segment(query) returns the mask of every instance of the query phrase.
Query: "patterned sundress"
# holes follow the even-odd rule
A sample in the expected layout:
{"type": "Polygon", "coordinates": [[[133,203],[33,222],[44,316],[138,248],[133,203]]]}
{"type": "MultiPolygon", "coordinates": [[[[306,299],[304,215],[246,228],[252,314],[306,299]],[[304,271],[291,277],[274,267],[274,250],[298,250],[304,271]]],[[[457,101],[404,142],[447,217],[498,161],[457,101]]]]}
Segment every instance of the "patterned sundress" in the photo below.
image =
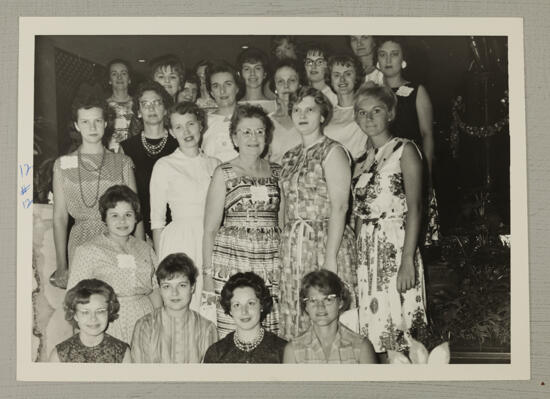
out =
{"type": "MultiPolygon", "coordinates": [[[[296,147],[285,154],[282,161],[283,167],[280,178],[284,196],[286,222],[281,237],[280,255],[282,262],[282,268],[280,295],[280,335],[286,339],[291,339],[300,335],[308,329],[310,324],[309,317],[300,307],[299,293],[301,281],[305,274],[320,269],[324,263],[330,213],[330,202],[327,185],[324,174],[323,163],[333,148],[343,146],[335,141],[324,136],[319,141],[306,148],[302,145],[296,147]]],[[[356,276],[355,264],[356,260],[355,240],[353,232],[346,224],[337,257],[338,275],[348,286],[352,292],[352,304],[355,304],[356,276]]]]}
{"type": "Polygon", "coordinates": [[[76,220],[71,230],[68,241],[69,274],[71,272],[70,267],[76,247],[86,243],[92,238],[106,230],[99,211],[99,198],[109,187],[119,184],[128,184],[134,165],[131,159],[124,155],[105,150],[103,154],[83,154],[79,156],[76,152],[58,158],[54,164],[54,178],[58,180],[63,190],[68,213],[76,220]]]}
{"type": "MultiPolygon", "coordinates": [[[[205,265],[204,274],[213,275],[215,292],[219,295],[224,285],[231,276],[239,272],[254,272],[263,278],[273,297],[274,303],[272,311],[262,323],[267,330],[277,334],[279,329],[278,324],[279,315],[278,296],[280,271],[278,214],[280,198],[278,182],[280,171],[280,165],[270,163],[272,173],[270,177],[260,177],[238,176],[229,162],[219,166],[223,172],[226,189],[223,224],[217,232],[214,243],[211,269],[205,265]]],[[[221,339],[236,328],[231,316],[226,315],[218,303],[217,314],[218,335],[221,339]]]]}
{"type": "Polygon", "coordinates": [[[359,171],[354,178],[354,203],[353,214],[361,220],[360,232],[357,238],[358,263],[357,270],[359,290],[359,319],[361,335],[369,337],[377,353],[392,350],[400,351],[406,349],[403,334],[413,326],[426,324],[424,272],[419,250],[417,248],[414,260],[416,285],[404,293],[398,293],[396,283],[404,245],[407,208],[403,177],[400,161],[405,144],[414,142],[401,138],[394,138],[378,149],[370,149],[365,163],[357,166],[359,171]]]}

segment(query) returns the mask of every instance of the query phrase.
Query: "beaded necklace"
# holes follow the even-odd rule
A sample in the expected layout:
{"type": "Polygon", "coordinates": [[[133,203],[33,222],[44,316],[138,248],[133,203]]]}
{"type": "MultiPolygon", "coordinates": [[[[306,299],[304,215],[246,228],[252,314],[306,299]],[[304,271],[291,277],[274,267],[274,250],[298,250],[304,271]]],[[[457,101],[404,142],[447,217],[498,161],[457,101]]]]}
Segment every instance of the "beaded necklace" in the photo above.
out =
{"type": "Polygon", "coordinates": [[[257,348],[262,341],[264,337],[264,329],[262,326],[257,336],[250,342],[243,342],[240,338],[238,334],[238,330],[235,331],[233,338],[234,343],[237,348],[242,351],[246,352],[250,352],[257,348]]]}
{"type": "Polygon", "coordinates": [[[78,173],[79,189],[82,201],[84,205],[88,208],[93,208],[97,204],[99,197],[100,182],[101,178],[101,174],[105,159],[105,148],[103,148],[102,156],[100,165],[96,168],[88,169],[82,161],[81,152],[80,147],[77,152],[78,164],[78,173]],[[97,184],[95,197],[92,203],[90,204],[87,203],[83,192],[82,186],[81,171],[81,167],[89,172],[98,172],[97,184]]]}
{"type": "Polygon", "coordinates": [[[151,157],[159,154],[164,148],[167,142],[168,136],[166,134],[158,144],[150,144],[146,139],[146,138],[143,131],[141,134],[141,142],[146,151],[147,155],[151,157]]]}

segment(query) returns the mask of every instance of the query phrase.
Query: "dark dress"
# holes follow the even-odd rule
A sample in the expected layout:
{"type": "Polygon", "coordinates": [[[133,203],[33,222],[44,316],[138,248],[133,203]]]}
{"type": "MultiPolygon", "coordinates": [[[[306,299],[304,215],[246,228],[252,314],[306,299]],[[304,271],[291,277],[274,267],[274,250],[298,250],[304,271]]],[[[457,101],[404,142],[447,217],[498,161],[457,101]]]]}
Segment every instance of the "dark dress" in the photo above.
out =
{"type": "Polygon", "coordinates": [[[411,83],[409,82],[397,88],[391,88],[396,94],[398,100],[396,116],[390,127],[391,133],[395,136],[409,139],[415,142],[418,147],[422,149],[422,136],[420,130],[418,116],[416,106],[416,102],[418,91],[418,83],[411,83]]]}
{"type": "Polygon", "coordinates": [[[61,362],[83,363],[122,363],[125,353],[130,348],[128,344],[105,333],[104,338],[101,343],[93,347],[88,347],[81,343],[79,334],[75,334],[70,338],[57,345],[56,346],[58,357],[61,362]]]}
{"type": "Polygon", "coordinates": [[[282,363],[283,359],[284,351],[287,341],[266,330],[262,342],[253,350],[249,352],[242,351],[235,346],[234,341],[234,332],[232,332],[219,341],[209,347],[205,355],[204,363],[282,363]]]}
{"type": "MultiPolygon", "coordinates": [[[[141,206],[141,214],[144,224],[145,233],[151,236],[150,211],[150,194],[149,185],[154,165],[159,158],[173,153],[178,146],[178,142],[170,134],[164,147],[158,154],[154,155],[149,154],[145,149],[141,141],[141,133],[120,143],[125,154],[131,158],[135,166],[135,176],[138,194],[141,206]]],[[[147,142],[152,145],[158,145],[162,139],[150,139],[146,138],[147,142]]]]}

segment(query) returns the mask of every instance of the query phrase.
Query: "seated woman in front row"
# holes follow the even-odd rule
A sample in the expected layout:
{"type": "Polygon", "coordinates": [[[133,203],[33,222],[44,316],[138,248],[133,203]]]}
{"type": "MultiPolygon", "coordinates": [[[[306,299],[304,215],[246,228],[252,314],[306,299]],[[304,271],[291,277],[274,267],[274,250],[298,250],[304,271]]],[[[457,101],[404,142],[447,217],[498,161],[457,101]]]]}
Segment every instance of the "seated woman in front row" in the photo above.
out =
{"type": "Polygon", "coordinates": [[[206,353],[203,363],[282,363],[284,349],[287,341],[266,330],[261,324],[272,309],[273,299],[263,279],[253,272],[239,272],[230,277],[222,289],[220,301],[225,313],[232,317],[236,326],[236,330],[211,346],[206,353]]]}
{"type": "Polygon", "coordinates": [[[376,363],[376,356],[372,345],[369,340],[353,332],[338,321],[339,315],[350,306],[350,295],[344,284],[336,274],[326,269],[322,269],[308,273],[303,279],[300,292],[300,301],[311,322],[309,329],[286,345],[284,356],[284,363],[328,363],[335,364],[376,363]]]}
{"type": "Polygon", "coordinates": [[[192,260],[183,253],[174,253],[164,258],[156,270],[156,276],[160,289],[163,306],[146,315],[136,322],[131,347],[133,363],[201,363],[206,351],[218,338],[216,327],[212,322],[204,318],[190,308],[191,299],[195,290],[198,272],[192,260]]]}
{"type": "Polygon", "coordinates": [[[130,350],[128,344],[105,333],[109,323],[117,319],[120,306],[116,294],[110,285],[98,279],[86,279],[81,281],[66,293],[64,301],[65,319],[78,328],[79,332],[56,346],[49,357],[49,362],[102,363],[131,363],[130,350]]]}

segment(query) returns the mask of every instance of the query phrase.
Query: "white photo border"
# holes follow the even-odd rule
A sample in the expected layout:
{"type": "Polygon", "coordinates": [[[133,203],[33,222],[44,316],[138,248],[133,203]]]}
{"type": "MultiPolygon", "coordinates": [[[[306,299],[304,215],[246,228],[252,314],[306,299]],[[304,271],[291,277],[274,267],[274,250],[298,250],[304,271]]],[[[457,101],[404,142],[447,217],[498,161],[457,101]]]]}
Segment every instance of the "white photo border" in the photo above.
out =
{"type": "MultiPolygon", "coordinates": [[[[263,365],[149,364],[71,364],[34,362],[31,357],[32,310],[32,247],[33,225],[32,207],[23,207],[18,194],[17,210],[17,380],[26,381],[361,381],[495,380],[530,379],[529,279],[525,100],[523,18],[410,18],[254,17],[196,17],[190,18],[138,17],[21,17],[19,23],[18,161],[18,165],[33,164],[33,122],[35,50],[35,36],[46,35],[251,35],[287,34],[292,35],[342,35],[363,34],[366,26],[371,35],[480,36],[508,36],[510,146],[511,236],[511,363],[475,365],[454,364],[434,367],[427,365],[352,365],[263,365]]],[[[18,172],[17,190],[26,183],[18,172]]]]}

